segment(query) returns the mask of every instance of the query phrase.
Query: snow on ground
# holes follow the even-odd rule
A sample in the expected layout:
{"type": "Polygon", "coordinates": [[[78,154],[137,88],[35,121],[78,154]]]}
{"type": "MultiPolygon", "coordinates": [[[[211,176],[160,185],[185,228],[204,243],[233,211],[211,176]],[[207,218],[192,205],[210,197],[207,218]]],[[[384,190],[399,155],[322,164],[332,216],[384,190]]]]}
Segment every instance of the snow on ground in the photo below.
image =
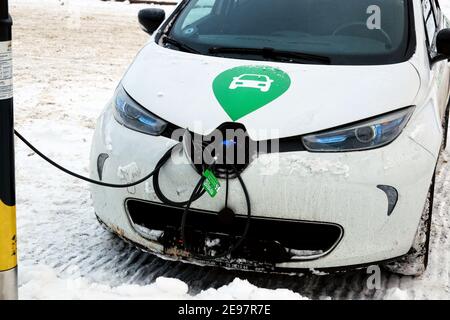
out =
{"type": "MultiPolygon", "coordinates": [[[[379,289],[369,289],[367,284],[368,275],[365,270],[329,275],[316,273],[302,276],[272,275],[229,271],[208,267],[201,267],[163,260],[142,252],[123,242],[100,227],[95,218],[87,185],[62,174],[45,163],[17,140],[17,179],[19,250],[19,294],[22,299],[209,299],[305,299],[397,299],[450,298],[449,264],[450,241],[448,237],[450,226],[448,214],[449,208],[450,174],[446,154],[444,166],[438,175],[437,198],[432,231],[431,258],[429,270],[420,278],[402,277],[382,272],[379,289]]],[[[131,5],[120,2],[104,2],[97,0],[10,0],[14,22],[14,48],[16,127],[38,147],[60,163],[87,176],[90,143],[96,118],[136,53],[148,38],[137,23],[136,14],[144,5],[131,5]]],[[[440,1],[450,14],[450,0],[440,1]]],[[[169,11],[174,7],[162,7],[169,11]]]]}
{"type": "Polygon", "coordinates": [[[216,289],[211,288],[202,292],[195,296],[188,295],[188,285],[183,281],[173,278],[159,277],[153,284],[142,286],[135,284],[126,284],[113,287],[107,284],[94,283],[83,277],[73,277],[65,279],[60,279],[53,268],[42,266],[33,266],[24,268],[21,281],[21,299],[88,299],[92,300],[115,299],[157,299],[161,300],[168,299],[203,299],[207,300],[256,299],[284,300],[305,299],[298,294],[286,289],[269,290],[269,289],[258,288],[247,281],[236,278],[229,285],[216,289]]]}

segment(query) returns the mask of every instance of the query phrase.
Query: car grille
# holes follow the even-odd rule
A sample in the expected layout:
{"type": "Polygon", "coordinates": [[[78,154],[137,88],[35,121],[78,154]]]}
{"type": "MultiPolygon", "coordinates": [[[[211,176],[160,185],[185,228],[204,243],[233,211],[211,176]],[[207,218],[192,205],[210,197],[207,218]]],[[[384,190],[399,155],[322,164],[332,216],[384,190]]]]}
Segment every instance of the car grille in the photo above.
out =
{"type": "MultiPolygon", "coordinates": [[[[337,246],[343,235],[343,228],[337,224],[264,218],[253,216],[251,220],[250,230],[245,241],[233,254],[231,258],[235,260],[242,259],[270,264],[300,260],[310,260],[322,257],[330,252],[337,246]]],[[[146,238],[163,244],[165,253],[171,255],[189,256],[189,253],[183,251],[183,246],[180,240],[179,233],[182,216],[184,209],[176,207],[166,206],[158,203],[132,199],[128,199],[125,204],[128,215],[135,230],[146,238]]],[[[236,215],[231,224],[225,225],[219,221],[217,213],[201,210],[192,209],[187,217],[186,234],[186,242],[189,242],[189,249],[201,254],[209,254],[220,253],[233,245],[242,234],[247,220],[246,216],[236,215]]]]}

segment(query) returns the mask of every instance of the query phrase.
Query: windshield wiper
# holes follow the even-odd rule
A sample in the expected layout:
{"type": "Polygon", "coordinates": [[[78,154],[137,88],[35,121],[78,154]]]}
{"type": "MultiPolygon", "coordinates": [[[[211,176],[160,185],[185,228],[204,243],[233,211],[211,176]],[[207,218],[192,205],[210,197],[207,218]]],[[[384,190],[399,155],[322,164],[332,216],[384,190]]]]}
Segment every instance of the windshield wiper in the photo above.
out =
{"type": "Polygon", "coordinates": [[[293,60],[297,60],[308,61],[316,62],[324,64],[330,64],[331,62],[330,57],[306,53],[291,51],[287,51],[277,50],[273,48],[250,48],[228,47],[213,47],[208,50],[211,54],[222,53],[250,55],[260,55],[264,57],[269,58],[275,59],[279,61],[284,61],[276,58],[285,58],[293,60]]]}
{"type": "Polygon", "coordinates": [[[199,54],[200,52],[197,50],[192,48],[185,44],[184,44],[177,40],[173,38],[166,36],[162,39],[163,43],[168,43],[175,46],[180,50],[186,52],[199,54]]]}

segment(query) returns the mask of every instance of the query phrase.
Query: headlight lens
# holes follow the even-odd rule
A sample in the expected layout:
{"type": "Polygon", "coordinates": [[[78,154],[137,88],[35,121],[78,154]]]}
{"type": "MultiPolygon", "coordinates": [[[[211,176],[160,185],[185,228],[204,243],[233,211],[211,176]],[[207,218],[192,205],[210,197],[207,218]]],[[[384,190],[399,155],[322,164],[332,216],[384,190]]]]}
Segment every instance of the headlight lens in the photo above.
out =
{"type": "Polygon", "coordinates": [[[408,122],[413,112],[414,107],[410,107],[384,115],[374,119],[343,128],[321,133],[309,135],[302,138],[305,146],[309,151],[320,152],[338,152],[364,150],[380,147],[388,144],[396,139],[400,134],[408,122]]]}
{"type": "Polygon", "coordinates": [[[131,99],[121,85],[116,91],[113,101],[114,116],[117,121],[128,128],[137,131],[147,134],[158,136],[164,131],[167,126],[167,122],[159,118],[148,111],[131,99]]]}

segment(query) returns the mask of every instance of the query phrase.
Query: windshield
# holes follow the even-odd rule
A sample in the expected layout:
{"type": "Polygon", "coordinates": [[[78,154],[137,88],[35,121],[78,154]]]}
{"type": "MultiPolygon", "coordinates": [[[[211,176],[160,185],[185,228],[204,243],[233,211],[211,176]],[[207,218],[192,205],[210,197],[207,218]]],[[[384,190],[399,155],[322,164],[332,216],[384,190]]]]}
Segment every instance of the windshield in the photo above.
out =
{"type": "Polygon", "coordinates": [[[162,35],[172,39],[172,49],[188,48],[195,53],[234,58],[257,60],[270,60],[307,63],[356,64],[383,64],[396,63],[407,60],[409,41],[408,0],[190,0],[176,16],[168,35],[162,35]],[[173,46],[175,40],[179,46],[173,46]]]}

